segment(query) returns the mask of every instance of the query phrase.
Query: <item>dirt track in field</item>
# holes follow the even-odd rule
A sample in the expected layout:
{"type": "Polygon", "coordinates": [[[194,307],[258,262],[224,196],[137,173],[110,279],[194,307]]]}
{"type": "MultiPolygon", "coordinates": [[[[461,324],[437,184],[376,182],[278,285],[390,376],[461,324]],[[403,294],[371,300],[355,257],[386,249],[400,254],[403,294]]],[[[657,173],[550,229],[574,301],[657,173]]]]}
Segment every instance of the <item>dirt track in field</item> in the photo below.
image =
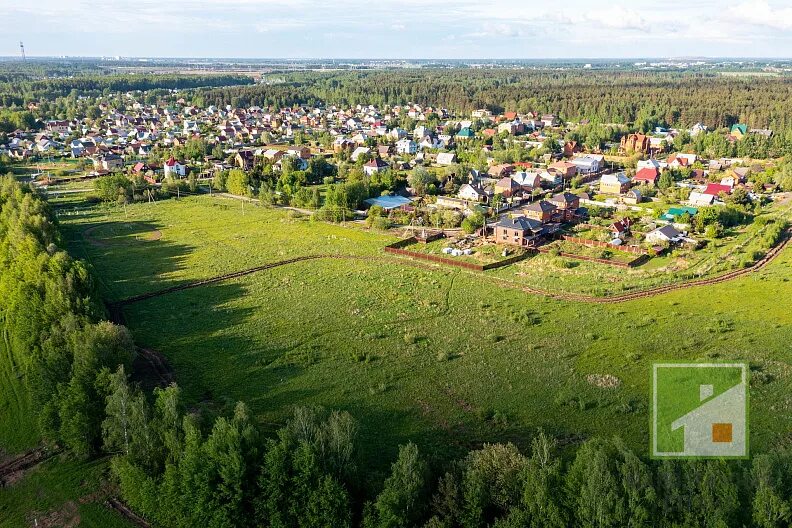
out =
{"type": "MultiPolygon", "coordinates": [[[[490,278],[503,287],[520,290],[532,294],[565,301],[604,304],[612,304],[650,297],[684,289],[717,284],[729,281],[762,269],[776,258],[790,242],[791,228],[785,232],[782,241],[770,250],[764,257],[748,267],[725,273],[711,278],[682,282],[611,296],[595,296],[583,294],[553,292],[534,288],[520,286],[501,279],[490,278]]],[[[107,305],[115,321],[121,320],[121,309],[127,305],[171,293],[245,276],[261,271],[300,262],[321,259],[375,260],[404,263],[424,269],[437,270],[440,266],[427,264],[404,258],[372,257],[363,257],[344,255],[317,254],[283,260],[248,269],[174,286],[157,291],[145,293],[115,302],[107,305]]],[[[467,272],[478,275],[482,272],[467,272]]]]}

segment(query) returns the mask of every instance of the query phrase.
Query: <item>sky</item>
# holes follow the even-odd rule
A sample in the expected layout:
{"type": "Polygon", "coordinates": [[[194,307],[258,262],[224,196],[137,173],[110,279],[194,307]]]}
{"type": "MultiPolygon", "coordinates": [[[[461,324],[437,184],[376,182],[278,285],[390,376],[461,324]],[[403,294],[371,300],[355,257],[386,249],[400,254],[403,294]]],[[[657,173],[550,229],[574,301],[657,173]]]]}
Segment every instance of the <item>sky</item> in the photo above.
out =
{"type": "Polygon", "coordinates": [[[792,57],[792,0],[643,0],[619,1],[566,0],[562,2],[519,0],[103,0],[0,0],[0,56],[18,56],[20,40],[30,56],[64,56],[306,58],[523,58],[746,57],[792,57]]]}

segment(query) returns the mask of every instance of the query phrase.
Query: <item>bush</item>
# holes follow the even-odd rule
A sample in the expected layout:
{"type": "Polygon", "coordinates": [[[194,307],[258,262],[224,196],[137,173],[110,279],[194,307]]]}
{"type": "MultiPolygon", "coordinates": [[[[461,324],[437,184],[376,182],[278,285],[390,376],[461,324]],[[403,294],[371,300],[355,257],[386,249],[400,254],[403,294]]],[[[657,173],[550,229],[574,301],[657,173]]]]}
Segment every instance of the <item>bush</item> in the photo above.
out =
{"type": "Polygon", "coordinates": [[[376,230],[385,231],[391,228],[392,225],[389,219],[384,217],[370,217],[366,220],[369,227],[376,230]]]}

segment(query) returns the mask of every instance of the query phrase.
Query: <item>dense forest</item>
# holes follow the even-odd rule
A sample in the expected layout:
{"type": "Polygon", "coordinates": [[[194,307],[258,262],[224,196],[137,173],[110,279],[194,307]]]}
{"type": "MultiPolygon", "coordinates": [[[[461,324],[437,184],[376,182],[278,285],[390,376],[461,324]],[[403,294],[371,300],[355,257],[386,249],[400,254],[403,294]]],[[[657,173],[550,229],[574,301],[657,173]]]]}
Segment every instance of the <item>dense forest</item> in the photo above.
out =
{"type": "Polygon", "coordinates": [[[262,432],[244,404],[186,407],[175,384],[146,394],[128,378],[134,347],[126,329],[103,321],[103,311],[94,294],[88,269],[61,250],[58,230],[45,201],[7,176],[0,186],[0,305],[6,347],[12,352],[2,356],[33,396],[41,437],[66,447],[67,456],[88,459],[111,454],[111,468],[124,500],[156,526],[171,527],[205,526],[338,527],[537,527],[728,527],[735,526],[780,527],[792,523],[792,458],[788,444],[746,462],[702,461],[648,462],[629,450],[619,439],[591,439],[561,457],[552,438],[536,430],[528,453],[522,453],[512,444],[483,445],[454,461],[433,459],[412,443],[402,445],[388,475],[372,475],[358,458],[359,426],[349,413],[299,407],[275,434],[262,432]]]}
{"type": "Polygon", "coordinates": [[[29,102],[51,101],[74,94],[84,97],[93,97],[131,91],[167,90],[244,85],[251,85],[254,81],[250,76],[228,74],[208,75],[139,75],[128,74],[108,75],[86,75],[62,78],[35,79],[20,73],[0,73],[0,106],[9,107],[23,107],[29,102]]]}
{"type": "Polygon", "coordinates": [[[569,120],[588,119],[603,123],[632,123],[648,112],[655,112],[669,125],[691,126],[699,121],[713,128],[744,122],[756,128],[770,127],[780,130],[792,129],[792,78],[731,77],[700,73],[621,72],[615,71],[489,70],[414,70],[330,73],[300,73],[277,77],[281,82],[253,86],[198,90],[193,98],[198,104],[280,106],[326,104],[351,105],[361,104],[392,105],[411,102],[442,107],[464,115],[477,108],[487,108],[494,111],[553,112],[569,120]]]}

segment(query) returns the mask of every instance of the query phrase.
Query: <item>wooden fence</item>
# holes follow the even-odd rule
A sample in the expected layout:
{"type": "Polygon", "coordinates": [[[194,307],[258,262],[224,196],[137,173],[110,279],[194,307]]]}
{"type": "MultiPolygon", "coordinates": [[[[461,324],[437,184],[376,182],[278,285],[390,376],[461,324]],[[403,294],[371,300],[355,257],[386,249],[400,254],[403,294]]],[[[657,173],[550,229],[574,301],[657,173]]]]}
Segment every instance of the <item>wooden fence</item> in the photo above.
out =
{"type": "Polygon", "coordinates": [[[619,246],[615,246],[610,243],[580,238],[564,235],[563,240],[589,247],[605,248],[625,252],[641,255],[648,255],[649,253],[647,250],[638,246],[627,245],[619,246]]]}
{"type": "Polygon", "coordinates": [[[384,248],[385,252],[452,266],[454,266],[475,271],[482,271],[494,269],[512,264],[528,257],[530,252],[526,251],[525,253],[487,264],[476,264],[456,259],[443,257],[435,255],[402,249],[419,241],[414,236],[389,245],[384,248]]]}

